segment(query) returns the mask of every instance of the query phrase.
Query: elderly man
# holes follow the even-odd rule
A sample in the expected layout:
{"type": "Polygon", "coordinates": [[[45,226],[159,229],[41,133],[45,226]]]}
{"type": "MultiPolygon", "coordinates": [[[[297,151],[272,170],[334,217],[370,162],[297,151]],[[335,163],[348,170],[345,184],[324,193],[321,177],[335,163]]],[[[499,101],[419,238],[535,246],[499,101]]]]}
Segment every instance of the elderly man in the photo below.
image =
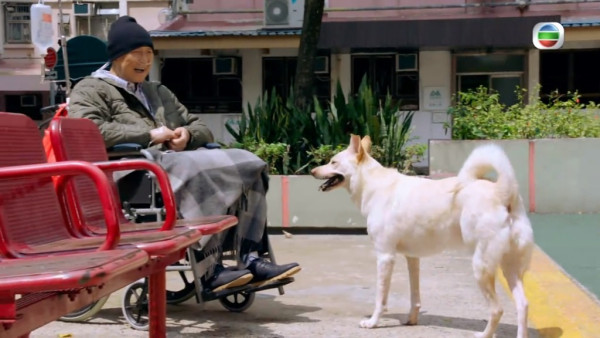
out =
{"type": "Polygon", "coordinates": [[[154,59],[153,43],[148,32],[131,17],[123,16],[112,24],[108,36],[109,70],[101,69],[77,83],[70,96],[69,107],[70,116],[91,119],[97,124],[104,138],[107,148],[120,143],[136,143],[153,149],[166,151],[157,153],[157,160],[169,174],[177,200],[180,213],[185,219],[216,214],[235,213],[241,222],[231,230],[234,234],[214,235],[207,247],[212,248],[230,248],[237,252],[238,263],[236,268],[225,268],[219,264],[215,265],[205,287],[215,292],[250,283],[256,286],[266,285],[288,277],[301,270],[297,263],[278,265],[262,258],[260,254],[266,252],[262,239],[266,234],[266,205],[265,196],[268,184],[267,165],[255,155],[240,149],[218,149],[208,150],[200,147],[214,141],[212,133],[197,115],[190,114],[169,89],[160,83],[146,80],[154,59]]]}

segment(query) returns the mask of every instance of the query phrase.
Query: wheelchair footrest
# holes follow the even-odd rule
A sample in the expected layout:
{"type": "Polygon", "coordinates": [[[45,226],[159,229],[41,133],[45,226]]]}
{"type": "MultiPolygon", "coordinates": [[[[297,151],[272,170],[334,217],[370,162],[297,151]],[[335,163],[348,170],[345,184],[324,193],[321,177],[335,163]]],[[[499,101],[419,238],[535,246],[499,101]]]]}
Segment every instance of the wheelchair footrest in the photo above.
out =
{"type": "Polygon", "coordinates": [[[283,286],[290,283],[294,281],[294,277],[288,277],[269,284],[260,286],[254,287],[251,286],[246,292],[257,292],[278,287],[283,286]]]}
{"type": "Polygon", "coordinates": [[[247,293],[251,293],[279,287],[290,283],[294,281],[294,277],[290,277],[265,285],[254,287],[250,285],[246,285],[227,289],[217,292],[213,292],[210,290],[204,290],[202,293],[202,301],[209,301],[221,298],[226,297],[233,294],[242,292],[247,293]]]}

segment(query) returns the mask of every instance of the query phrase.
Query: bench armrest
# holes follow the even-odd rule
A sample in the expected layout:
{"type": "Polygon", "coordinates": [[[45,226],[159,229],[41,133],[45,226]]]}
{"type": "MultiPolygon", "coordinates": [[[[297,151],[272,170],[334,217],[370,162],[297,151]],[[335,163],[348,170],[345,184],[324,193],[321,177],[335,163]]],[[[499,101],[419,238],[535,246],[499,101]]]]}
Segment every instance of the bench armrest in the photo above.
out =
{"type": "Polygon", "coordinates": [[[161,192],[166,213],[164,222],[160,230],[171,230],[174,226],[177,218],[175,198],[168,176],[162,167],[156,163],[145,159],[128,159],[124,160],[97,162],[93,163],[106,172],[110,172],[122,170],[147,170],[151,172],[156,176],[161,192]]]}

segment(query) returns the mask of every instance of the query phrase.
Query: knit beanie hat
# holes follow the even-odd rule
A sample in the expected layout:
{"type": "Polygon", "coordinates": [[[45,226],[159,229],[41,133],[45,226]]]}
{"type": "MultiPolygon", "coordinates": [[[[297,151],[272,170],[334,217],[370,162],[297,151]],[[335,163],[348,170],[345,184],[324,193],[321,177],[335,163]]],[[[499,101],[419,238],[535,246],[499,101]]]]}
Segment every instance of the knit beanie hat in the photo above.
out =
{"type": "Polygon", "coordinates": [[[107,49],[110,62],[111,61],[133,50],[143,46],[147,46],[154,49],[152,40],[148,32],[143,27],[139,25],[135,19],[129,16],[122,16],[112,23],[108,35],[108,40],[107,49]]]}

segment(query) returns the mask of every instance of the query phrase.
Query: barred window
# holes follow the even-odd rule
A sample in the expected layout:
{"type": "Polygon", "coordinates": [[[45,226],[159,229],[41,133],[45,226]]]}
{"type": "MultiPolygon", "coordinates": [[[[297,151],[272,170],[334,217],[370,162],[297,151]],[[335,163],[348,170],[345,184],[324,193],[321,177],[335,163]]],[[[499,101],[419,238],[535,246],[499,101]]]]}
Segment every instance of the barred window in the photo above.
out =
{"type": "Polygon", "coordinates": [[[385,102],[386,96],[390,94],[393,100],[398,102],[401,110],[419,110],[419,88],[418,55],[417,51],[363,50],[357,49],[353,50],[352,61],[352,93],[358,93],[361,82],[366,76],[366,81],[377,96],[378,100],[385,102]]]}
{"type": "Polygon", "coordinates": [[[5,21],[5,39],[6,43],[31,43],[30,13],[30,4],[6,3],[4,5],[5,21]]]}

